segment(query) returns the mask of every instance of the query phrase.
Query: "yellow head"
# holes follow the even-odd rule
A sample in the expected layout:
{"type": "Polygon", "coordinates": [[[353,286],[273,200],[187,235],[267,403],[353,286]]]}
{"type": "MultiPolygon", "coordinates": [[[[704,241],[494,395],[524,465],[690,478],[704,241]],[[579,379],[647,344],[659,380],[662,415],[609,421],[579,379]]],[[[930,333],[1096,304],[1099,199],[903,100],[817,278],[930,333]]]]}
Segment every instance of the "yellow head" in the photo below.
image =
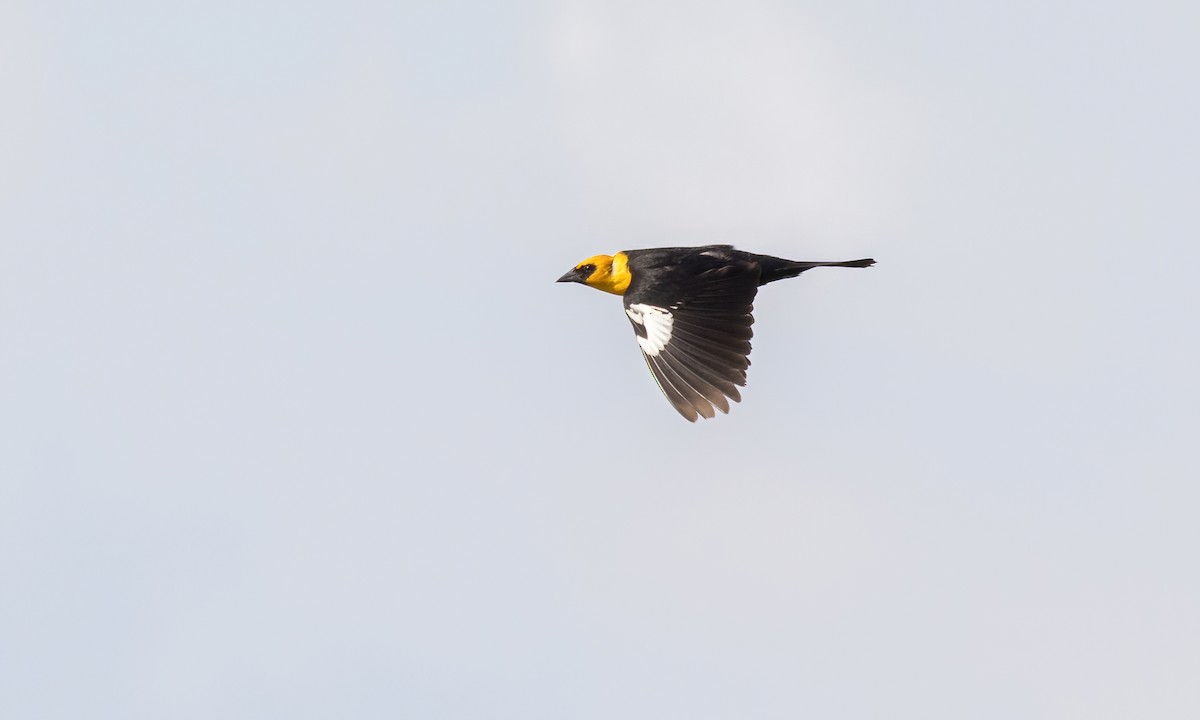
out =
{"type": "Polygon", "coordinates": [[[619,252],[613,256],[599,255],[590,257],[577,264],[573,269],[558,279],[558,282],[578,282],[612,294],[623,295],[629,285],[631,277],[625,253],[619,252]]]}

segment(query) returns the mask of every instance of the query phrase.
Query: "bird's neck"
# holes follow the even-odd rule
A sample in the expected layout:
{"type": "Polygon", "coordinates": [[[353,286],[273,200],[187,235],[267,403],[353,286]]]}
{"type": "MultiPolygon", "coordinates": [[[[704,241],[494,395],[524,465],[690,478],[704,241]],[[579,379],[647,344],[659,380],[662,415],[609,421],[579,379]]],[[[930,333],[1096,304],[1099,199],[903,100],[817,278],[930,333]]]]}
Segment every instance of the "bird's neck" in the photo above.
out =
{"type": "Polygon", "coordinates": [[[631,277],[628,265],[628,258],[624,252],[618,252],[612,257],[612,261],[607,273],[600,274],[600,276],[588,282],[589,285],[597,289],[614,294],[623,295],[629,286],[631,277]]]}

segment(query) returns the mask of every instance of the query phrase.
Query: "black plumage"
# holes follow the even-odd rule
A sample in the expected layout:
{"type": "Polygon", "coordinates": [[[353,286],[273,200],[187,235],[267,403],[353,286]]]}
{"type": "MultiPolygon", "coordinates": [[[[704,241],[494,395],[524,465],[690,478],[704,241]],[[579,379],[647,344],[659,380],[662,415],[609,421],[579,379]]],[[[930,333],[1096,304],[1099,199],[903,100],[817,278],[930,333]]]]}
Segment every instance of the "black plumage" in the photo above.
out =
{"type": "Polygon", "coordinates": [[[729,399],[739,403],[750,361],[754,302],[758,287],[768,283],[796,276],[809,269],[820,266],[867,267],[875,263],[870,259],[841,262],[800,262],[736,250],[729,244],[622,251],[613,258],[597,256],[586,261],[559,280],[580,282],[623,296],[625,306],[646,362],[661,390],[679,413],[690,421],[715,416],[716,411],[729,412],[729,399]]]}

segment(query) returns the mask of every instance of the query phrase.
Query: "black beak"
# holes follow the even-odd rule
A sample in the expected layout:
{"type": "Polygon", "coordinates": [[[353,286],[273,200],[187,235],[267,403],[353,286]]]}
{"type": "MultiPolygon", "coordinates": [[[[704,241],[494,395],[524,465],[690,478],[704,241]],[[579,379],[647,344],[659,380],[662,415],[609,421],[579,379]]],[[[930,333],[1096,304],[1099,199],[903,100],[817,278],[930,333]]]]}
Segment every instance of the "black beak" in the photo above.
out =
{"type": "Polygon", "coordinates": [[[580,268],[574,268],[558,279],[556,282],[584,282],[586,275],[582,272],[580,268]]]}

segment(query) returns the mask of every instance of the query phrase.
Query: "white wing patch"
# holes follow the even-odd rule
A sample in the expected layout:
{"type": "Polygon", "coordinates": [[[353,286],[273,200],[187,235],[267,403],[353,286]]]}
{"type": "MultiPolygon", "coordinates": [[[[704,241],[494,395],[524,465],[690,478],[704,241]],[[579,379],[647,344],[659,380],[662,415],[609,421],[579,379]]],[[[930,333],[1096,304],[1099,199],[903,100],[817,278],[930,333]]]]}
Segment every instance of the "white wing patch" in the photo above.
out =
{"type": "Polygon", "coordinates": [[[659,307],[642,304],[634,304],[627,307],[626,311],[631,320],[638,325],[644,327],[646,334],[645,338],[638,334],[637,340],[643,351],[649,356],[654,357],[659,355],[665,348],[670,341],[673,323],[673,317],[669,311],[659,307]]]}

